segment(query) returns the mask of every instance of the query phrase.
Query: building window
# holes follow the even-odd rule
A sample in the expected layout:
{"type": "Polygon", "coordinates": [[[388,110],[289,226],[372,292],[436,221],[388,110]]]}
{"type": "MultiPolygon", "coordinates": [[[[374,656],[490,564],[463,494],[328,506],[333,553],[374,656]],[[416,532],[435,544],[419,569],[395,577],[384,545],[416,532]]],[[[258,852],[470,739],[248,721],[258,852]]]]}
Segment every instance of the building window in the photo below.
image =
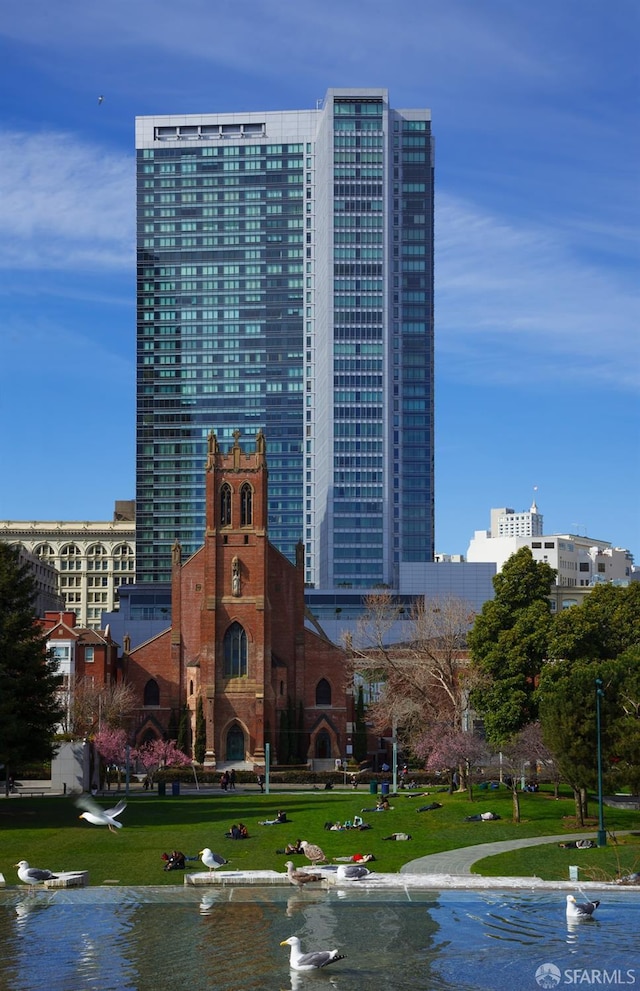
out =
{"type": "Polygon", "coordinates": [[[224,640],[224,676],[230,678],[247,676],[247,640],[245,631],[239,623],[234,622],[226,632],[224,640]]]}
{"type": "Polygon", "coordinates": [[[241,497],[241,526],[248,526],[252,524],[252,491],[251,487],[248,483],[244,483],[241,488],[240,499],[241,497]]]}
{"type": "Polygon", "coordinates": [[[144,698],[143,703],[145,707],[158,707],[160,703],[160,696],[158,682],[151,678],[146,684],[144,690],[144,698]]]}
{"type": "Polygon", "coordinates": [[[332,700],[331,686],[327,680],[323,678],[318,683],[316,687],[316,706],[331,706],[332,700]]]}
{"type": "Polygon", "coordinates": [[[85,649],[85,653],[84,657],[85,663],[94,663],[94,654],[95,648],[92,646],[86,646],[85,649]]]}
{"type": "Polygon", "coordinates": [[[225,483],[221,488],[220,495],[220,526],[229,526],[231,523],[231,489],[229,485],[225,483]]]}

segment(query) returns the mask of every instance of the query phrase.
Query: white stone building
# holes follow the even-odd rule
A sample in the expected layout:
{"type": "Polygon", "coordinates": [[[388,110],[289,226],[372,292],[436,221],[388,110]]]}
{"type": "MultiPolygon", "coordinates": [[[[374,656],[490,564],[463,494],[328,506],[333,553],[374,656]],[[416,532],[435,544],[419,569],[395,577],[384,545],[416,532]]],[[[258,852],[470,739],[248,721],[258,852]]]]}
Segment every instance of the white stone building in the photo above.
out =
{"type": "Polygon", "coordinates": [[[615,547],[610,542],[574,534],[544,534],[542,517],[534,502],[529,513],[514,514],[512,510],[491,509],[491,530],[476,531],[469,545],[466,557],[468,562],[493,562],[499,572],[507,560],[523,546],[529,546],[535,560],[547,563],[557,571],[557,585],[561,588],[588,588],[600,582],[624,582],[630,580],[633,569],[633,555],[626,549],[615,547]]]}
{"type": "Polygon", "coordinates": [[[133,583],[135,576],[135,522],[132,512],[118,512],[118,508],[132,503],[117,503],[114,521],[0,521],[0,538],[12,545],[21,545],[26,551],[55,568],[59,576],[59,590],[65,611],[76,612],[78,626],[100,630],[102,613],[114,611],[118,608],[117,588],[121,585],[133,583]]]}

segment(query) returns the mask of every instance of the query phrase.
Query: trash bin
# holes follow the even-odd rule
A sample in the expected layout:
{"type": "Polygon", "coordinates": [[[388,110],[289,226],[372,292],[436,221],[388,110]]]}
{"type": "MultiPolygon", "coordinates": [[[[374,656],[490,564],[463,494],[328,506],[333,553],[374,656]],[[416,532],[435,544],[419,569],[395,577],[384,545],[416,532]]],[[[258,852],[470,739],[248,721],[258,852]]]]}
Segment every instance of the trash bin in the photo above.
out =
{"type": "Polygon", "coordinates": [[[369,788],[370,794],[374,795],[377,794],[378,784],[376,780],[371,780],[369,784],[369,788]]]}
{"type": "Polygon", "coordinates": [[[179,781],[175,781],[173,782],[172,783],[172,796],[179,796],[180,794],[180,783],[179,781]]]}
{"type": "Polygon", "coordinates": [[[161,796],[165,796],[166,794],[166,782],[164,781],[158,781],[158,795],[161,796]]]}
{"type": "Polygon", "coordinates": [[[390,787],[388,782],[382,782],[381,787],[381,793],[384,797],[389,795],[390,787]]]}

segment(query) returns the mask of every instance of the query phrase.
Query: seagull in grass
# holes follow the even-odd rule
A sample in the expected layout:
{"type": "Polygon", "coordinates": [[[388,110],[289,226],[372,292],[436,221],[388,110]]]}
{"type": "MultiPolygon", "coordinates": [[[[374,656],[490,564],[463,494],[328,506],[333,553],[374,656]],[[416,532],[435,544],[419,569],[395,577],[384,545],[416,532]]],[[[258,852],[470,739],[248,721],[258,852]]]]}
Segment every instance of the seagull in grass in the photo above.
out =
{"type": "Polygon", "coordinates": [[[290,954],[290,968],[297,971],[311,971],[319,969],[337,960],[345,959],[344,955],[339,953],[337,949],[329,950],[320,950],[303,953],[301,949],[299,937],[293,936],[279,943],[282,946],[288,945],[291,949],[290,954]]]}
{"type": "Polygon", "coordinates": [[[326,862],[327,858],[322,850],[318,845],[310,843],[303,839],[300,844],[300,845],[307,859],[315,865],[326,862]]]}
{"type": "Polygon", "coordinates": [[[29,885],[32,891],[36,885],[43,884],[48,880],[57,878],[57,876],[49,870],[31,867],[26,860],[22,860],[15,865],[18,869],[18,877],[23,883],[29,885]]]}
{"type": "Polygon", "coordinates": [[[210,871],[219,869],[220,867],[229,863],[225,858],[218,854],[213,852],[210,848],[205,848],[198,853],[201,858],[202,862],[210,871]]]}
{"type": "Polygon", "coordinates": [[[84,809],[79,818],[84,819],[90,823],[99,826],[106,825],[112,833],[121,828],[123,824],[116,819],[121,814],[126,807],[126,800],[120,800],[115,807],[108,809],[104,809],[87,796],[82,796],[76,800],[77,807],[84,809]]]}
{"type": "Polygon", "coordinates": [[[336,876],[338,880],[360,880],[372,873],[366,867],[354,864],[340,864],[337,869],[336,876]]]}
{"type": "Polygon", "coordinates": [[[312,882],[317,882],[322,880],[322,874],[312,873],[305,870],[295,869],[293,862],[289,861],[285,865],[287,869],[287,875],[291,884],[301,888],[306,884],[312,882]]]}
{"type": "Polygon", "coordinates": [[[593,918],[593,914],[600,904],[600,900],[588,901],[579,904],[573,895],[567,895],[566,915],[568,920],[572,921],[589,919],[593,918]]]}

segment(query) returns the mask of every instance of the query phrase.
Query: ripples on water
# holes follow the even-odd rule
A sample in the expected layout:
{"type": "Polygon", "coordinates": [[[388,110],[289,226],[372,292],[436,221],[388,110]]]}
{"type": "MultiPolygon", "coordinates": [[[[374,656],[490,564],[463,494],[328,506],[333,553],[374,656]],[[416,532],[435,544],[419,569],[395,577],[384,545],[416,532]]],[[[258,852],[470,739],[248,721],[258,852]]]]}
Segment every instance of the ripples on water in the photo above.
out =
{"type": "Polygon", "coordinates": [[[332,991],[463,991],[538,988],[534,974],[541,965],[552,964],[585,987],[592,968],[619,976],[608,984],[629,984],[628,971],[640,987],[638,948],[640,925],[640,892],[605,890],[596,920],[567,925],[564,892],[491,891],[404,892],[351,890],[293,892],[289,889],[241,888],[102,888],[24,893],[20,890],[0,891],[0,991],[230,991],[332,991]],[[338,947],[347,959],[312,975],[289,973],[288,948],[278,946],[281,940],[298,934],[305,949],[338,947]]]}

